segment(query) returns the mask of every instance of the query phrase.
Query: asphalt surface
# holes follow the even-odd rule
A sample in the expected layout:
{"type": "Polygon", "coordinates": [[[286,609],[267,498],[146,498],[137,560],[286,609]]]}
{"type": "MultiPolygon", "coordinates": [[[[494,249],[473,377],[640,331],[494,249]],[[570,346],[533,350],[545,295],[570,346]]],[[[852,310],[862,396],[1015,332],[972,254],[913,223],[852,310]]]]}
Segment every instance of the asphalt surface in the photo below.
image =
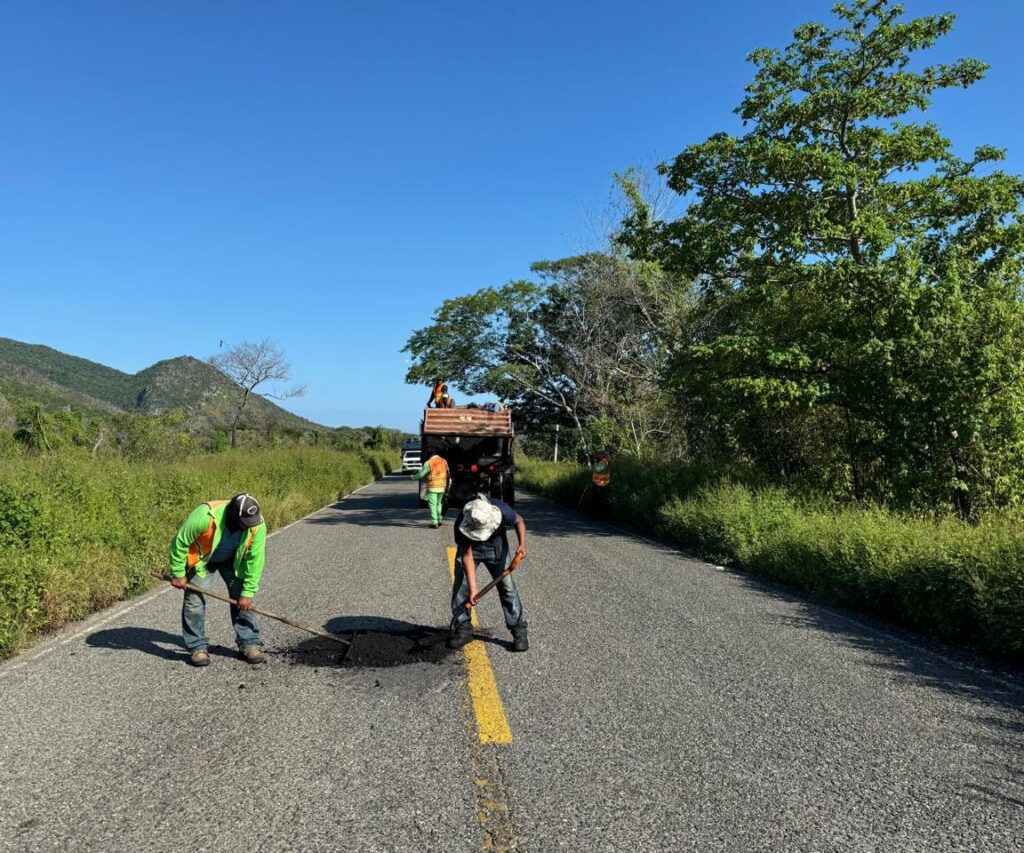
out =
{"type": "Polygon", "coordinates": [[[350,650],[264,619],[268,663],[253,668],[236,657],[226,606],[210,602],[211,667],[187,666],[178,638],[179,593],[168,588],[79,623],[0,667],[0,851],[535,851],[1020,851],[1024,845],[1024,682],[845,613],[812,605],[744,575],[724,571],[521,493],[518,508],[527,521],[529,557],[517,576],[531,628],[530,652],[511,654],[496,595],[480,606],[481,634],[514,740],[508,746],[479,744],[463,654],[440,644],[448,618],[450,525],[431,531],[409,479],[392,476],[272,536],[259,605],[354,639],[350,650]]]}

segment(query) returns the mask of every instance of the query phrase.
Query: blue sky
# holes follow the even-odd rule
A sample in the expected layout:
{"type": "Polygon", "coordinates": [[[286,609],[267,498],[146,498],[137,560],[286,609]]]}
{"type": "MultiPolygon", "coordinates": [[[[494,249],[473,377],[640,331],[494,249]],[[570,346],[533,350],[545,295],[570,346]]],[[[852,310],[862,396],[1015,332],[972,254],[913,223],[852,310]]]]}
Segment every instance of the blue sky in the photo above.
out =
{"type": "MultiPolygon", "coordinates": [[[[130,372],[179,354],[207,357],[225,342],[270,338],[285,350],[308,394],[287,407],[328,425],[384,424],[414,430],[427,389],[405,386],[403,343],[443,299],[526,275],[532,260],[565,256],[595,245],[594,223],[608,203],[612,173],[634,164],[653,165],[713,132],[738,126],[732,112],[753,72],[744,57],[756,46],[785,46],[794,27],[809,19],[830,20],[830,2],[520,2],[516,4],[391,2],[84,2],[35,2],[0,5],[0,335],[47,345],[130,372]]],[[[1024,173],[1024,76],[1018,50],[1024,3],[909,0],[910,14],[954,11],[958,26],[931,54],[935,62],[973,55],[992,65],[987,78],[968,92],[942,93],[930,115],[965,154],[983,142],[1008,148],[1007,169],[1024,173]]]]}

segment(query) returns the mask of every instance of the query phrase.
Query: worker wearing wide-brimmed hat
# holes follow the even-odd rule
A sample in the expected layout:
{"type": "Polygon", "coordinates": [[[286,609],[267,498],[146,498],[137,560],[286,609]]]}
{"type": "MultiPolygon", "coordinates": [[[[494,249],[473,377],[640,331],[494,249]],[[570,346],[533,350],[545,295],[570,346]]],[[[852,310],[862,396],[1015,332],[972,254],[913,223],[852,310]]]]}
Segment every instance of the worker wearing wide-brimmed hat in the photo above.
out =
{"type": "MultiPolygon", "coordinates": [[[[510,526],[515,528],[518,539],[518,554],[526,554],[526,527],[523,519],[505,502],[479,495],[465,505],[455,521],[456,559],[451,606],[453,615],[452,626],[453,634],[448,644],[450,648],[459,648],[472,640],[471,618],[466,603],[477,604],[476,566],[481,563],[485,565],[493,578],[497,578],[510,563],[510,548],[507,531],[510,526]]],[[[497,586],[506,624],[513,635],[513,651],[526,651],[528,647],[527,623],[523,615],[522,603],[513,578],[509,575],[500,581],[497,586]]]]}
{"type": "MultiPolygon", "coordinates": [[[[244,492],[228,500],[209,501],[196,507],[178,530],[171,544],[169,565],[172,585],[183,589],[188,585],[210,591],[214,574],[220,574],[227,587],[229,596],[239,603],[231,606],[231,617],[240,654],[250,664],[264,661],[258,621],[251,611],[265,564],[266,525],[255,497],[244,492]]],[[[185,589],[182,611],[183,640],[195,666],[204,666],[210,663],[205,625],[206,599],[201,592],[185,589]]]]}

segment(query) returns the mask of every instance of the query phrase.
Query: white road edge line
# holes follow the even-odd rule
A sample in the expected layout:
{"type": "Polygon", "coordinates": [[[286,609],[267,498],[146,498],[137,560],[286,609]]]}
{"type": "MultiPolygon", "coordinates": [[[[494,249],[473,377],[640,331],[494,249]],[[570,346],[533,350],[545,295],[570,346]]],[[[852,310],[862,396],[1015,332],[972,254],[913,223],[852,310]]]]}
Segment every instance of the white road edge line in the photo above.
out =
{"type": "MultiPolygon", "coordinates": [[[[174,588],[167,585],[149,591],[138,597],[112,605],[111,611],[103,618],[99,618],[104,611],[86,618],[87,623],[68,636],[44,641],[45,647],[33,653],[13,659],[6,663],[0,663],[0,679],[43,657],[53,651],[110,622],[174,588]]],[[[333,507],[379,481],[375,480],[361,486],[338,500],[333,501],[269,534],[268,539],[333,507]]]]}

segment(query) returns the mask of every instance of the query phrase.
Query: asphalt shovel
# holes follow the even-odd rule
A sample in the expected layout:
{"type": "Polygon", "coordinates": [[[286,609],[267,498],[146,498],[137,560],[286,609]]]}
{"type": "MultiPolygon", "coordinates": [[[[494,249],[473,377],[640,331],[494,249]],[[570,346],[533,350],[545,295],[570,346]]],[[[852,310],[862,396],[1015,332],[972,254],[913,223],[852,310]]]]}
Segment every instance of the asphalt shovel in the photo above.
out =
{"type": "MultiPolygon", "coordinates": [[[[257,614],[280,622],[308,633],[334,642],[343,646],[347,651],[350,647],[352,641],[344,639],[338,636],[293,620],[289,618],[253,606],[249,609],[257,614]]],[[[237,600],[217,593],[199,588],[189,583],[185,588],[220,601],[238,606],[237,600]]],[[[169,579],[154,575],[158,579],[170,583],[169,579]]]]}
{"type": "MultiPolygon", "coordinates": [[[[525,553],[518,553],[515,557],[504,571],[490,582],[481,590],[477,594],[476,599],[477,603],[487,593],[505,578],[511,574],[523,561],[525,553]]],[[[467,610],[472,610],[474,605],[468,602],[464,605],[467,610]]]]}
{"type": "MultiPolygon", "coordinates": [[[[495,578],[482,589],[478,593],[476,599],[478,604],[481,598],[498,584],[502,580],[513,572],[522,562],[525,555],[519,555],[518,552],[509,565],[499,576],[495,578]]],[[[436,643],[443,642],[451,637],[457,629],[457,620],[453,617],[448,633],[431,642],[436,643]]],[[[472,611],[473,605],[468,602],[464,605],[467,611],[472,611]]]]}

